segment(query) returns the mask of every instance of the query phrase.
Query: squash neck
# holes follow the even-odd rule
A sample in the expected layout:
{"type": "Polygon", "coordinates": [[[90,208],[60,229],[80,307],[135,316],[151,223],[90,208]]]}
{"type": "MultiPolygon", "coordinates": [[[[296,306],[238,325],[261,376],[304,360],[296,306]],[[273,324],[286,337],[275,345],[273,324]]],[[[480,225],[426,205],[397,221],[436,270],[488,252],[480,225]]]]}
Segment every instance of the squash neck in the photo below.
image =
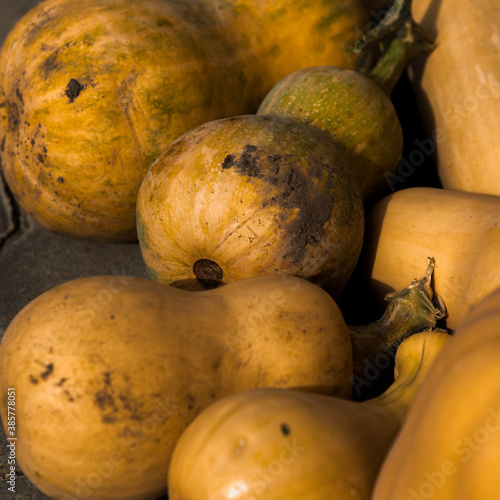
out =
{"type": "Polygon", "coordinates": [[[433,301],[433,294],[431,286],[431,280],[435,265],[433,259],[430,260],[425,276],[420,279],[413,280],[408,287],[402,289],[389,294],[385,298],[388,304],[383,316],[378,320],[368,325],[356,326],[349,326],[350,333],[353,349],[353,374],[354,382],[367,379],[366,375],[373,366],[385,361],[384,365],[389,366],[400,344],[411,335],[436,326],[437,321],[446,316],[446,308],[441,298],[437,296],[436,305],[433,301]]]}
{"type": "Polygon", "coordinates": [[[396,356],[395,379],[389,388],[381,395],[365,402],[365,403],[383,408],[402,421],[407,413],[436,358],[445,345],[453,337],[447,332],[438,329],[433,331],[429,330],[414,335],[403,342],[400,347],[396,356]]]}

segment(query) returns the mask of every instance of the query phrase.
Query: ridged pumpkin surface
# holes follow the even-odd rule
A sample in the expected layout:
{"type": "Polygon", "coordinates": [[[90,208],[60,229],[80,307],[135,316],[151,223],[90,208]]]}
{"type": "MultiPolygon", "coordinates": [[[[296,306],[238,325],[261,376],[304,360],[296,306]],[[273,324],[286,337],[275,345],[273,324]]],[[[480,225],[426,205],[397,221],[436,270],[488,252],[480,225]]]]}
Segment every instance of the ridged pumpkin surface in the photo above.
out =
{"type": "Polygon", "coordinates": [[[203,125],[182,136],[165,150],[152,167],[143,181],[138,198],[138,233],[144,259],[153,280],[190,288],[204,276],[218,284],[258,275],[275,273],[296,275],[327,287],[334,295],[338,294],[348,280],[357,261],[362,243],[364,214],[359,190],[348,170],[348,159],[328,135],[320,130],[290,118],[267,116],[248,115],[218,120],[203,125]],[[197,265],[209,261],[215,269],[200,268],[197,273],[197,265]]]}
{"type": "Polygon", "coordinates": [[[326,5],[320,0],[291,7],[284,2],[224,2],[141,0],[90,0],[85,3],[45,0],[24,17],[9,35],[0,54],[0,135],[3,139],[0,155],[3,170],[10,189],[23,208],[44,226],[64,234],[113,241],[135,239],[135,202],[140,183],[152,162],[169,143],[194,126],[217,118],[254,111],[265,94],[279,79],[298,68],[318,61],[351,66],[353,59],[344,55],[356,33],[355,25],[364,22],[365,14],[357,1],[345,0],[326,5]],[[299,8],[304,10],[304,32],[297,38],[294,25],[286,25],[297,13],[299,8]]]}
{"type": "Polygon", "coordinates": [[[217,26],[207,22],[198,2],[177,3],[152,0],[133,2],[91,0],[85,4],[47,0],[19,23],[8,39],[1,53],[0,66],[4,71],[0,85],[4,107],[1,130],[5,133],[2,164],[8,184],[24,209],[49,228],[82,236],[127,240],[135,238],[134,207],[138,187],[147,168],[162,149],[186,128],[205,119],[236,111],[231,105],[236,97],[242,70],[217,64],[217,60],[236,63],[231,52],[218,35],[217,26]]]}

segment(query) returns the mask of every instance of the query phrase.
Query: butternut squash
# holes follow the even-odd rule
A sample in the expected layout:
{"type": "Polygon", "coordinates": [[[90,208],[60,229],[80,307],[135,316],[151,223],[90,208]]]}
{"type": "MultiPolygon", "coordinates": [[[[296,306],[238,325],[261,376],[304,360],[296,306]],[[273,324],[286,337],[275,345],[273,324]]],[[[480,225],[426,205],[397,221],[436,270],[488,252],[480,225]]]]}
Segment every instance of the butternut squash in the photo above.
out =
{"type": "Polygon", "coordinates": [[[451,338],[447,333],[423,332],[410,337],[401,344],[396,355],[395,381],[380,397],[360,403],[289,389],[257,389],[226,397],[209,406],[190,424],[181,436],[174,451],[169,472],[169,500],[228,500],[238,498],[258,498],[262,500],[300,499],[309,500],[369,500],[378,469],[398,431],[413,400],[435,359],[451,338]]]}
{"type": "Polygon", "coordinates": [[[416,187],[401,190],[387,196],[373,207],[367,219],[364,247],[360,266],[365,277],[365,283],[374,298],[381,303],[383,297],[417,275],[423,259],[432,255],[436,265],[433,284],[435,293],[443,298],[447,308],[446,327],[454,329],[475,304],[500,285],[500,197],[463,191],[424,187],[416,187]]]}
{"type": "Polygon", "coordinates": [[[0,385],[2,420],[7,425],[8,389],[16,388],[16,459],[26,476],[44,493],[57,499],[153,499],[166,493],[168,463],[175,443],[181,432],[200,410],[218,398],[234,392],[257,387],[293,387],[350,397],[352,389],[352,349],[348,331],[339,309],[328,294],[309,282],[290,277],[272,276],[239,281],[216,290],[189,292],[144,280],[123,277],[99,276],[74,280],[47,291],[21,310],[6,330],[0,346],[0,385]]]}
{"type": "Polygon", "coordinates": [[[66,0],[44,0],[21,19],[6,39],[0,54],[0,160],[7,183],[22,208],[45,227],[66,235],[108,241],[136,240],[135,206],[138,189],[147,170],[160,152],[182,133],[204,122],[237,114],[254,112],[262,98],[280,78],[304,65],[325,64],[353,66],[356,56],[346,57],[344,45],[352,46],[356,26],[366,23],[366,13],[358,0],[338,0],[328,3],[318,0],[296,2],[241,0],[235,2],[194,0],[180,2],[173,0],[93,0],[77,3],[66,0]],[[300,17],[300,36],[295,28],[300,17]]]}
{"type": "Polygon", "coordinates": [[[436,39],[436,48],[431,54],[417,58],[409,69],[420,105],[427,133],[429,154],[436,152],[437,166],[442,184],[445,188],[500,195],[500,178],[497,165],[500,154],[500,128],[498,119],[500,113],[500,7],[495,0],[476,2],[471,0],[414,0],[413,5],[414,18],[436,39]]]}
{"type": "Polygon", "coordinates": [[[421,500],[431,498],[435,500],[497,500],[500,489],[500,478],[498,474],[498,464],[500,460],[500,366],[498,359],[500,352],[500,288],[496,288],[493,292],[481,300],[458,325],[451,341],[440,352],[419,391],[400,432],[385,460],[376,483],[373,500],[421,500]]]}

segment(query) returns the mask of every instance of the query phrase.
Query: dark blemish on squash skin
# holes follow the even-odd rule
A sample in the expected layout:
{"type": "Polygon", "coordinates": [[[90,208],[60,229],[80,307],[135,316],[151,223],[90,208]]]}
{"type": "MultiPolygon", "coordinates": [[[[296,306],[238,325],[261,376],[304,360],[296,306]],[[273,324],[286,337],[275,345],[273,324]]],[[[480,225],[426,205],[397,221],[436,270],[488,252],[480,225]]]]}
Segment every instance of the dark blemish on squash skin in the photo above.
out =
{"type": "Polygon", "coordinates": [[[85,88],[85,86],[81,84],[77,79],[71,78],[65,90],[65,94],[68,98],[70,103],[73,103],[74,101],[85,88]]]}
{"type": "Polygon", "coordinates": [[[282,423],[280,426],[281,433],[285,436],[286,436],[290,435],[291,431],[289,426],[285,423],[282,423]]]}
{"type": "Polygon", "coordinates": [[[7,104],[7,117],[8,122],[9,132],[13,133],[17,133],[19,128],[20,119],[20,115],[19,108],[16,103],[8,101],[7,104]]]}
{"type": "Polygon", "coordinates": [[[21,105],[24,106],[23,96],[22,95],[19,89],[19,88],[16,87],[16,96],[21,105]]]}
{"type": "Polygon", "coordinates": [[[51,73],[58,69],[61,65],[57,59],[58,55],[58,50],[56,50],[45,59],[40,66],[40,72],[45,80],[46,80],[50,77],[51,73]]]}
{"type": "Polygon", "coordinates": [[[263,176],[259,162],[259,157],[257,153],[258,149],[257,146],[246,144],[240,157],[237,161],[236,155],[229,154],[225,158],[222,165],[222,169],[234,168],[241,174],[250,177],[255,177],[262,178],[263,176]]]}
{"type": "Polygon", "coordinates": [[[45,366],[46,370],[40,374],[40,377],[45,380],[53,373],[54,369],[54,365],[51,363],[50,363],[45,366]]]}
{"type": "Polygon", "coordinates": [[[106,390],[101,390],[95,393],[95,402],[99,409],[103,411],[107,410],[109,408],[114,408],[115,401],[113,395],[106,390]]]}
{"type": "Polygon", "coordinates": [[[66,382],[67,378],[64,378],[64,377],[60,379],[56,385],[60,387],[66,382]]]}
{"type": "MultiPolygon", "coordinates": [[[[109,388],[111,385],[111,377],[110,372],[104,372],[104,388],[96,392],[94,402],[102,412],[106,412],[110,410],[112,414],[118,411],[115,404],[115,399],[109,388]]],[[[107,414],[102,416],[102,421],[105,423],[112,423],[114,417],[109,417],[111,415],[107,414]]]]}
{"type": "Polygon", "coordinates": [[[299,208],[298,214],[291,222],[286,222],[286,213],[282,213],[280,223],[287,226],[287,231],[291,234],[292,238],[289,250],[284,254],[284,258],[289,258],[295,263],[300,262],[304,256],[307,245],[319,242],[323,237],[323,226],[330,219],[335,200],[331,195],[333,185],[336,180],[335,174],[329,166],[314,158],[310,158],[308,171],[304,172],[298,160],[290,154],[260,154],[256,146],[247,144],[239,158],[234,154],[227,155],[223,164],[223,168],[234,168],[238,173],[252,177],[264,178],[269,184],[277,188],[278,194],[263,201],[262,206],[277,205],[287,209],[299,208]],[[312,179],[317,179],[320,183],[326,177],[328,188],[311,192],[312,179]]]}
{"type": "Polygon", "coordinates": [[[66,395],[69,402],[74,402],[74,397],[70,394],[69,390],[65,390],[64,393],[66,395]]]}
{"type": "Polygon", "coordinates": [[[230,154],[226,156],[222,164],[222,168],[225,169],[231,168],[234,164],[235,159],[235,155],[230,154]]]}
{"type": "Polygon", "coordinates": [[[34,384],[38,384],[38,379],[32,375],[30,373],[29,378],[31,383],[34,384]]]}

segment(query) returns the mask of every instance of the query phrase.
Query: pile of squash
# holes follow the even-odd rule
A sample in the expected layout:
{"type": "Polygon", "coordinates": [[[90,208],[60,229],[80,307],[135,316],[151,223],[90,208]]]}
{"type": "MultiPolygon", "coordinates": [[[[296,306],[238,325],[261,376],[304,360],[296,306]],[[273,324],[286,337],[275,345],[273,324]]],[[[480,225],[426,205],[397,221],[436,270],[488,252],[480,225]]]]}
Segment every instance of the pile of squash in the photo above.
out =
{"type": "MultiPolygon", "coordinates": [[[[494,135],[500,100],[500,14],[493,2],[409,0],[328,0],[183,0],[90,0],[81,5],[64,0],[44,0],[17,24],[0,50],[0,158],[3,177],[21,209],[46,228],[69,237],[112,242],[137,241],[150,280],[121,276],[92,276],[73,280],[46,291],[17,313],[0,342],[0,412],[9,443],[14,443],[16,464],[37,488],[54,499],[135,500],[228,500],[232,499],[379,500],[494,500],[500,487],[495,465],[500,458],[500,389],[495,355],[500,341],[500,191],[493,168],[500,137],[494,135]],[[427,135],[403,158],[403,128],[390,95],[406,67],[418,99],[427,135]],[[411,167],[427,157],[434,159],[440,185],[406,187],[411,167]],[[369,324],[348,326],[345,311],[363,308],[360,297],[369,297],[381,317],[369,324]],[[492,29],[492,37],[471,39],[474,28],[481,34],[492,29]],[[390,373],[390,380],[379,389],[376,382],[390,373]]],[[[16,492],[12,475],[6,483],[16,492]]]]}

